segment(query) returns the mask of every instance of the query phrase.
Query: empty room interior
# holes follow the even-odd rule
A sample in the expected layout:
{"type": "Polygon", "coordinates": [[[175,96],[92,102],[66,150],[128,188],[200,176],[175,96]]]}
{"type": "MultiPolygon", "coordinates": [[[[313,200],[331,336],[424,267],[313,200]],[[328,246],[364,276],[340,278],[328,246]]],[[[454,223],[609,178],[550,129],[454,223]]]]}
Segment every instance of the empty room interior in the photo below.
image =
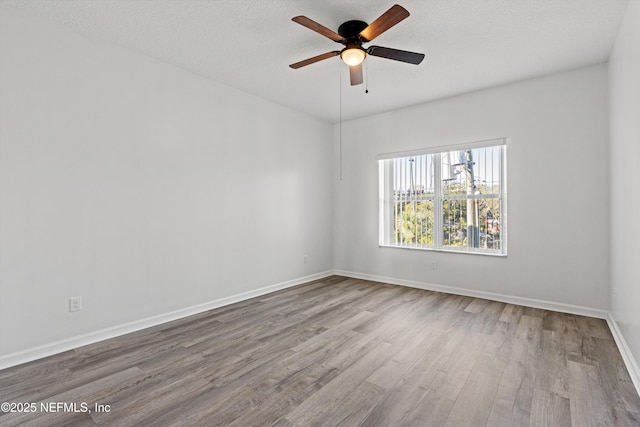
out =
{"type": "Polygon", "coordinates": [[[0,0],[0,425],[87,426],[199,425],[208,426],[640,426],[640,0],[404,0],[399,4],[381,1],[241,0],[0,0]]]}

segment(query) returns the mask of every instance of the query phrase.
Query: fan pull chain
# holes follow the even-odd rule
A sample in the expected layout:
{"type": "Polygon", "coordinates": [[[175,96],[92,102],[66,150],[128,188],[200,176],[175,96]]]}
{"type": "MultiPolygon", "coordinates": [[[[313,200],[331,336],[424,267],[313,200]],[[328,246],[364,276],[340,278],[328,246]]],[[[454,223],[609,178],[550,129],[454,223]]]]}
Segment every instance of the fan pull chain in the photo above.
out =
{"type": "Polygon", "coordinates": [[[343,176],[342,165],[342,71],[340,71],[339,76],[339,179],[341,183],[343,176]]]}
{"type": "Polygon", "coordinates": [[[369,93],[368,88],[369,75],[368,68],[368,63],[366,63],[365,66],[365,78],[364,76],[365,82],[365,94],[367,94],[369,93]]]}

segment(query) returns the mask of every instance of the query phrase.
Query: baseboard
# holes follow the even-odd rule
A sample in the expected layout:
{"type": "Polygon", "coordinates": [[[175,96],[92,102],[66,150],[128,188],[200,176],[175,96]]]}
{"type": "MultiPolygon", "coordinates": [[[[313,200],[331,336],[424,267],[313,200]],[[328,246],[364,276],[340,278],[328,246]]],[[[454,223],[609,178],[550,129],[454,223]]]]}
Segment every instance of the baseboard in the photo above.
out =
{"type": "Polygon", "coordinates": [[[536,308],[603,319],[608,319],[608,311],[580,306],[508,295],[439,285],[430,283],[413,281],[382,276],[373,275],[340,270],[334,270],[334,274],[349,277],[416,288],[421,289],[485,299],[536,308]]]}
{"type": "Polygon", "coordinates": [[[0,357],[0,370],[56,354],[86,345],[109,339],[182,318],[220,307],[249,299],[333,275],[333,271],[330,270],[276,284],[258,289],[219,299],[150,317],[84,334],[25,350],[5,355],[0,357]]]}
{"type": "Polygon", "coordinates": [[[640,396],[640,369],[622,333],[619,328],[617,323],[612,314],[608,312],[607,322],[617,346],[620,352],[628,372],[635,387],[640,396]]]}

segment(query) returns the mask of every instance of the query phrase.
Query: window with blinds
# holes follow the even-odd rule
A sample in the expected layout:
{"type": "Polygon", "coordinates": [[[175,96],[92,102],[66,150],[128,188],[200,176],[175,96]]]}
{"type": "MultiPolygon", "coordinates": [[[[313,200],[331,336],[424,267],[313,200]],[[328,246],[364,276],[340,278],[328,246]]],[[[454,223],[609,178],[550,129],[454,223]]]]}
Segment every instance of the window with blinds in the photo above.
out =
{"type": "Polygon", "coordinates": [[[506,146],[504,140],[493,140],[462,146],[448,147],[444,150],[407,152],[379,156],[380,200],[380,244],[384,246],[506,255],[506,146]]]}

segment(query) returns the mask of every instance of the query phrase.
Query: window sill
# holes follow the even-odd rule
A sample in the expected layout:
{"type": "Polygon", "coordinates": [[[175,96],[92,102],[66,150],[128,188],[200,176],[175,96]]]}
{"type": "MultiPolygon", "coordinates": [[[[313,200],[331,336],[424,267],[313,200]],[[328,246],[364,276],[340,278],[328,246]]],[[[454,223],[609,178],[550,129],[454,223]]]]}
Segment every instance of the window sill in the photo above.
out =
{"type": "Polygon", "coordinates": [[[478,255],[496,257],[507,257],[507,253],[497,253],[478,251],[471,251],[439,248],[417,247],[405,246],[387,245],[379,244],[378,247],[383,248],[401,249],[408,250],[413,250],[431,252],[453,253],[458,254],[474,255],[478,255]]]}

